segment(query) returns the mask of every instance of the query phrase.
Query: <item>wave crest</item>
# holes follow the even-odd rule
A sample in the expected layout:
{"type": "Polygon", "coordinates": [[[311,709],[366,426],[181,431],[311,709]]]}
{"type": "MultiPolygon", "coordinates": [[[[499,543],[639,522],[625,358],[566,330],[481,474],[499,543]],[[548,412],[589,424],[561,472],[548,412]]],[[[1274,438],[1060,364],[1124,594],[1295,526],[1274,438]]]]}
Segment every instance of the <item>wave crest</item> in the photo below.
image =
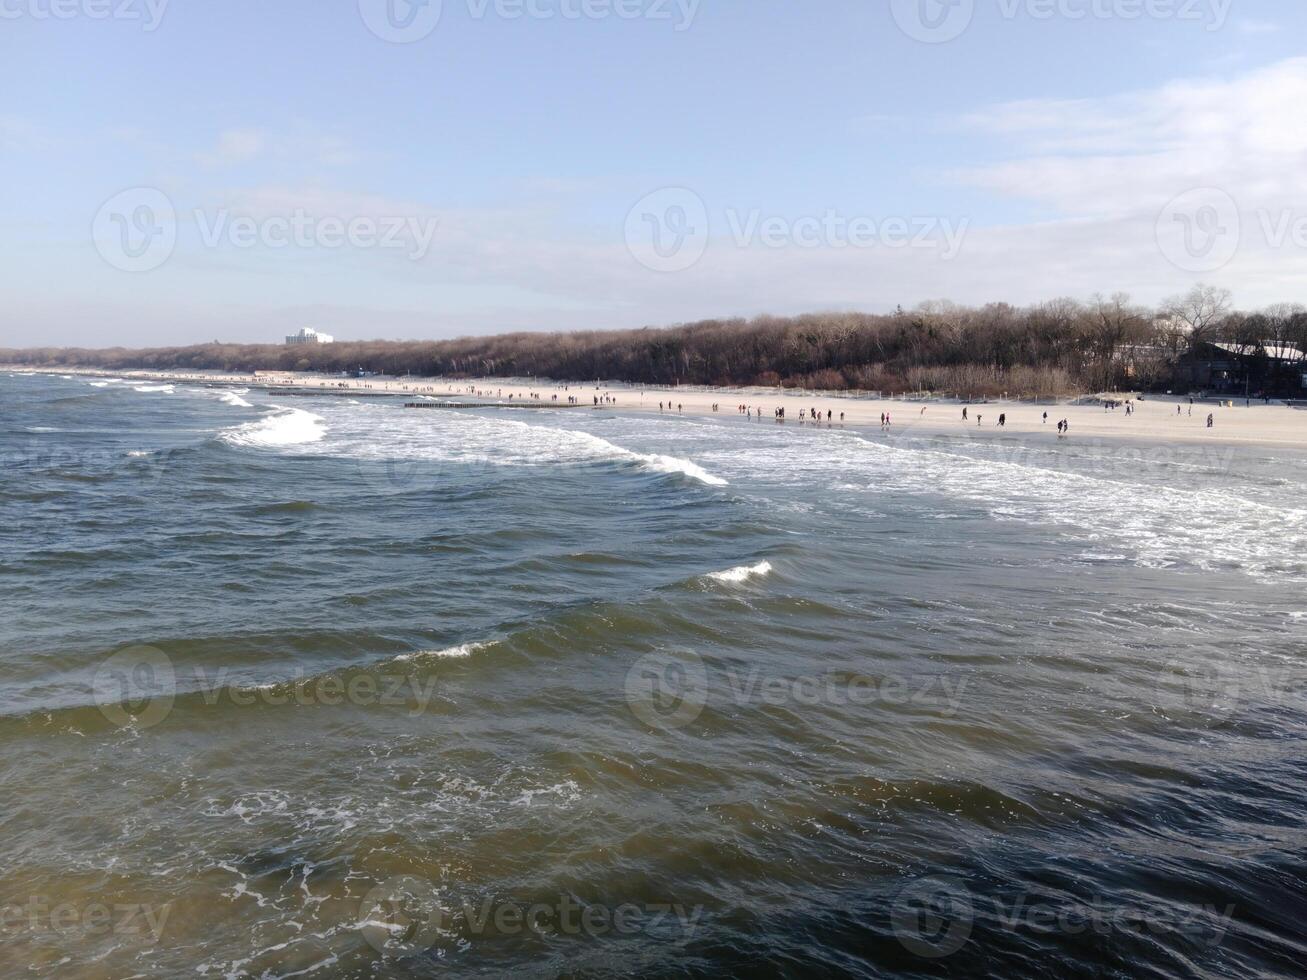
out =
{"type": "Polygon", "coordinates": [[[774,567],[766,560],[751,566],[739,566],[719,572],[710,573],[705,577],[716,582],[727,584],[740,584],[754,577],[764,577],[770,574],[774,567]]]}
{"type": "Polygon", "coordinates": [[[324,437],[326,430],[321,417],[301,409],[273,406],[274,412],[258,420],[223,431],[218,438],[227,444],[240,447],[265,448],[276,448],[318,442],[324,437]]]}

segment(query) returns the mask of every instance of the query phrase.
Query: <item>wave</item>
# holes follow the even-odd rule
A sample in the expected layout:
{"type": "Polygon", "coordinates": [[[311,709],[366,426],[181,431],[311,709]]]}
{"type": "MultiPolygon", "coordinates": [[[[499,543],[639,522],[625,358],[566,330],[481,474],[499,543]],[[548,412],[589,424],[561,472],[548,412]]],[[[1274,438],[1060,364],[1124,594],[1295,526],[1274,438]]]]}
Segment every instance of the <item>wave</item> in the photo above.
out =
{"type": "Polygon", "coordinates": [[[107,387],[112,383],[108,381],[100,381],[98,382],[89,382],[90,387],[101,388],[107,387]]]}
{"type": "Polygon", "coordinates": [[[226,404],[235,407],[253,408],[253,404],[241,397],[241,395],[248,392],[248,388],[239,391],[235,390],[224,391],[219,394],[219,399],[226,404]]]}
{"type": "Polygon", "coordinates": [[[142,393],[164,393],[171,394],[175,392],[175,386],[171,384],[166,384],[162,385],[144,385],[134,387],[134,391],[142,393]]]}
{"type": "Polygon", "coordinates": [[[728,584],[740,584],[754,577],[765,577],[773,571],[773,566],[766,560],[751,566],[738,566],[727,570],[710,573],[704,577],[716,582],[728,584]]]}
{"type": "Polygon", "coordinates": [[[651,470],[662,473],[678,473],[712,486],[727,486],[729,481],[706,471],[701,467],[689,460],[658,454],[634,454],[651,470]]]}
{"type": "Polygon", "coordinates": [[[405,662],[422,659],[465,659],[477,652],[490,646],[490,642],[472,642],[440,650],[416,651],[412,653],[400,655],[392,659],[397,662],[405,662]]]}
{"type": "Polygon", "coordinates": [[[1147,567],[1184,567],[1214,570],[1237,568],[1255,576],[1303,578],[1307,571],[1302,556],[1307,549],[1307,508],[1253,501],[1222,488],[1148,484],[1128,481],[1092,471],[1082,472],[998,459],[980,459],[930,448],[880,444],[859,436],[833,438],[823,449],[823,459],[809,464],[834,467],[845,480],[855,476],[880,492],[936,493],[977,504],[996,519],[1064,528],[1074,538],[1088,541],[1095,552],[1128,547],[1135,562],[1147,567]],[[1100,536],[1110,534],[1113,544],[1105,545],[1100,536]]]}
{"type": "Polygon", "coordinates": [[[681,476],[712,486],[725,486],[729,482],[688,459],[663,454],[635,452],[584,431],[529,424],[513,420],[454,412],[387,413],[387,417],[361,418],[358,412],[350,411],[332,415],[332,448],[344,454],[370,459],[418,459],[439,462],[509,466],[531,466],[609,462],[630,464],[652,474],[681,476]]]}
{"type": "Polygon", "coordinates": [[[318,442],[323,439],[326,432],[322,417],[301,409],[272,406],[274,411],[261,419],[223,431],[217,438],[231,446],[258,448],[277,448],[318,442]]]}

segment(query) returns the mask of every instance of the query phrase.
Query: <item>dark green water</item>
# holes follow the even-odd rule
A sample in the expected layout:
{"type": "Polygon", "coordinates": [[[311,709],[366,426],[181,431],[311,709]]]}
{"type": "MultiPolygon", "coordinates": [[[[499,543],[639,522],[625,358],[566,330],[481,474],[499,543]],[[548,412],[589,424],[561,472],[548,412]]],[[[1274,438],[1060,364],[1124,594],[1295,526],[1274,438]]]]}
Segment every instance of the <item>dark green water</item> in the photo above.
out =
{"type": "Polygon", "coordinates": [[[0,596],[0,975],[64,977],[1297,976],[1304,962],[1307,594],[1307,459],[1289,452],[943,440],[726,419],[632,418],[601,412],[405,411],[397,401],[302,396],[0,375],[0,596]]]}

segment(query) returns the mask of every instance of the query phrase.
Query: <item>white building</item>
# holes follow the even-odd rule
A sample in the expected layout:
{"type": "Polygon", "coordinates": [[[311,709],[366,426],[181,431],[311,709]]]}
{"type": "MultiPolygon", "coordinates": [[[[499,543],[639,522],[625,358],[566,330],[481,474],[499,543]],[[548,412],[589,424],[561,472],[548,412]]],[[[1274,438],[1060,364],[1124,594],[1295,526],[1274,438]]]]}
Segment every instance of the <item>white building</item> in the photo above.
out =
{"type": "Polygon", "coordinates": [[[301,328],[298,334],[287,336],[285,342],[288,345],[315,344],[329,344],[334,342],[334,337],[320,333],[311,328],[301,328]]]}

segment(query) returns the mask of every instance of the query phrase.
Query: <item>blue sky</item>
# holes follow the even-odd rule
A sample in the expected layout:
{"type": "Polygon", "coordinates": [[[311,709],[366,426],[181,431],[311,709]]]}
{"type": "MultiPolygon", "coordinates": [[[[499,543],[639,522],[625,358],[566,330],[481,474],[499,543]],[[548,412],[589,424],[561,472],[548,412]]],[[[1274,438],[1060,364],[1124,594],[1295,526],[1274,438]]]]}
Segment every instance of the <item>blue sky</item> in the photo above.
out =
{"type": "Polygon", "coordinates": [[[504,330],[627,327],[707,317],[836,309],[884,310],[931,300],[1027,302],[1122,289],[1149,303],[1203,280],[1230,287],[1244,306],[1307,298],[1307,262],[1297,223],[1307,232],[1306,169],[1307,5],[1286,0],[954,0],[666,0],[455,0],[413,9],[404,1],[0,0],[0,287],[0,346],[273,340],[306,324],[343,337],[439,337],[504,330]],[[283,227],[298,216],[303,232],[285,244],[283,227]]]}

